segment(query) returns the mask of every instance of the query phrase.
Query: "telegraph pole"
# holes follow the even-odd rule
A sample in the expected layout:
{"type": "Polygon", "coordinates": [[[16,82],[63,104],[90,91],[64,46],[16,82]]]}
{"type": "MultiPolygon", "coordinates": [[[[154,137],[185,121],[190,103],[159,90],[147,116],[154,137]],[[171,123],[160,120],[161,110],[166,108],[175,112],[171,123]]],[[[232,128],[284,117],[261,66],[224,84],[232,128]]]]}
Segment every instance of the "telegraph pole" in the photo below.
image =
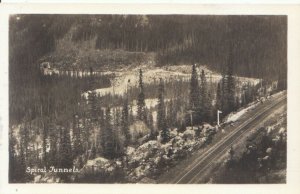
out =
{"type": "Polygon", "coordinates": [[[220,118],[219,114],[223,113],[221,112],[223,111],[217,110],[217,124],[220,128],[220,123],[219,116],[220,118]]]}

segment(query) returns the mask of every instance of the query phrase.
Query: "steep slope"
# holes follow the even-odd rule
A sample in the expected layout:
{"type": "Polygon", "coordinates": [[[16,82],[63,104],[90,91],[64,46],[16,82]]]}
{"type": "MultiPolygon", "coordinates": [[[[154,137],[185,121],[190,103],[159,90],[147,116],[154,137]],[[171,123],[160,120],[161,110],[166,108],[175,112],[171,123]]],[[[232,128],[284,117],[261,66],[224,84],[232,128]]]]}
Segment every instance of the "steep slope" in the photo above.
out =
{"type": "MultiPolygon", "coordinates": [[[[164,16],[158,15],[15,15],[10,17],[10,64],[13,68],[20,63],[24,63],[28,66],[35,67],[36,60],[46,55],[46,60],[52,61],[64,67],[75,68],[77,64],[82,68],[105,66],[125,65],[134,63],[139,64],[147,58],[147,53],[152,52],[157,54],[157,65],[167,65],[190,64],[194,63],[205,64],[217,71],[221,71],[227,61],[230,45],[233,45],[232,50],[234,57],[232,61],[236,74],[248,77],[263,77],[271,79],[286,78],[287,52],[287,16],[219,16],[175,15],[164,16]],[[67,36],[68,41],[62,41],[67,36]]],[[[29,67],[21,67],[25,69],[29,67]]]]}

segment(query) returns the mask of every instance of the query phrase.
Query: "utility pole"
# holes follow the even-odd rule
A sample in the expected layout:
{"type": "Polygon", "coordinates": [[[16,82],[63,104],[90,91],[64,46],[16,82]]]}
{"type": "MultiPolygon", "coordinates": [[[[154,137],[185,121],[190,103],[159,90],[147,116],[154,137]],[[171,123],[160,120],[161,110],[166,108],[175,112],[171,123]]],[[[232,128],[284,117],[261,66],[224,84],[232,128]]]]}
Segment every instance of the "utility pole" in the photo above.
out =
{"type": "Polygon", "coordinates": [[[221,112],[223,111],[217,110],[217,124],[220,128],[219,114],[223,113],[221,112]]]}

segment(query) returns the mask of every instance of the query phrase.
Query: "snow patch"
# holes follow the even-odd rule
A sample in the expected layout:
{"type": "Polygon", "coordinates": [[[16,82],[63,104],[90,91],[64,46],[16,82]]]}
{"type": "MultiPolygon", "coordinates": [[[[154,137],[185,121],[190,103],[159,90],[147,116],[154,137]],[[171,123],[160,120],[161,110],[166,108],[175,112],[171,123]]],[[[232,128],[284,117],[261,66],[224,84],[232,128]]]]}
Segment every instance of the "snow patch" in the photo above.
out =
{"type": "Polygon", "coordinates": [[[239,111],[234,113],[230,113],[225,122],[226,123],[235,122],[242,116],[247,112],[250,110],[254,109],[258,104],[259,103],[254,103],[249,106],[239,111]]]}
{"type": "Polygon", "coordinates": [[[92,160],[88,160],[86,164],[86,167],[96,166],[100,167],[104,167],[106,166],[110,164],[108,163],[110,163],[108,159],[101,157],[97,157],[99,158],[96,158],[92,160]]]}
{"type": "Polygon", "coordinates": [[[278,133],[281,134],[285,133],[286,131],[287,130],[283,127],[281,127],[278,133]]]}
{"type": "Polygon", "coordinates": [[[135,152],[135,148],[128,146],[126,150],[126,155],[131,155],[135,152]]]}
{"type": "MultiPolygon", "coordinates": [[[[133,68],[122,69],[114,72],[115,77],[111,80],[112,86],[107,88],[96,89],[95,91],[101,96],[108,95],[108,94],[112,95],[116,95],[123,96],[126,92],[126,91],[132,87],[137,87],[139,80],[139,69],[143,69],[143,80],[144,84],[157,83],[159,82],[159,78],[169,81],[176,80],[182,79],[180,80],[189,81],[191,74],[191,66],[189,65],[169,66],[157,67],[141,65],[141,66],[133,68]]],[[[201,66],[197,67],[198,74],[203,70],[205,71],[207,78],[213,82],[217,82],[221,79],[221,75],[213,72],[206,67],[207,66],[201,66]]],[[[250,82],[253,84],[257,84],[259,79],[240,77],[237,78],[240,80],[246,82],[250,82]]],[[[108,72],[111,73],[113,72],[108,72]]]]}

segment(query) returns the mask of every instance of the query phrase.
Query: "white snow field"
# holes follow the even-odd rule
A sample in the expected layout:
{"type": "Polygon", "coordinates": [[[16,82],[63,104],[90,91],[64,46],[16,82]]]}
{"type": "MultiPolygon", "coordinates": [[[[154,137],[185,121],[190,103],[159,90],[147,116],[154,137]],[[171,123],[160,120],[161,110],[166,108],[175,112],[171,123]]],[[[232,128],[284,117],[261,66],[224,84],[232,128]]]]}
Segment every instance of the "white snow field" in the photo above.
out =
{"type": "MultiPolygon", "coordinates": [[[[114,73],[115,77],[111,80],[112,86],[107,88],[95,89],[99,96],[103,96],[108,94],[115,95],[119,95],[121,96],[125,94],[127,89],[138,86],[139,76],[139,69],[142,69],[143,73],[143,80],[144,84],[148,84],[157,82],[158,84],[160,77],[166,81],[179,80],[188,81],[191,76],[191,65],[166,66],[160,67],[142,65],[137,67],[131,68],[133,67],[125,67],[114,72],[106,72],[110,74],[114,73]]],[[[214,72],[210,70],[204,65],[197,67],[198,76],[203,69],[206,75],[207,79],[213,82],[217,82],[222,78],[221,74],[214,72]]],[[[255,85],[259,82],[259,79],[243,77],[237,77],[240,81],[245,82],[249,82],[255,85]]]]}
{"type": "Polygon", "coordinates": [[[260,103],[258,102],[254,103],[253,103],[249,106],[245,108],[244,108],[237,112],[230,113],[225,122],[226,123],[235,122],[248,111],[254,109],[257,105],[258,104],[260,103]]]}
{"type": "MultiPolygon", "coordinates": [[[[230,113],[225,119],[225,123],[228,123],[235,122],[242,116],[247,112],[250,110],[254,109],[260,102],[261,104],[261,101],[255,101],[251,103],[250,103],[247,107],[240,110],[239,111],[230,113]]],[[[283,94],[285,92],[283,91],[276,93],[270,96],[272,99],[272,97],[276,97],[283,94]]]]}

